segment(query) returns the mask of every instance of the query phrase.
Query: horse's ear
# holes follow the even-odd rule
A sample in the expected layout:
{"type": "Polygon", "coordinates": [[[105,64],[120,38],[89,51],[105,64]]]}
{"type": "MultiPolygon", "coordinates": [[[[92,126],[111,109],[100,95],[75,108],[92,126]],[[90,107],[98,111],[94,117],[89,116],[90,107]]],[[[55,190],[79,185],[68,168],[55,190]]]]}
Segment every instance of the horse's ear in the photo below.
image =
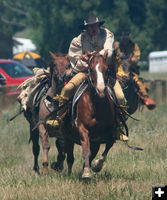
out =
{"type": "Polygon", "coordinates": [[[109,49],[105,50],[104,54],[104,58],[106,61],[108,54],[108,50],[109,49]]]}
{"type": "Polygon", "coordinates": [[[53,59],[56,59],[57,58],[55,54],[53,52],[49,51],[50,54],[53,59]]]}
{"type": "Polygon", "coordinates": [[[86,52],[87,55],[90,55],[91,53],[88,49],[86,52]]]}
{"type": "Polygon", "coordinates": [[[94,52],[88,51],[87,49],[86,54],[89,59],[92,55],[94,55],[94,52]]]}

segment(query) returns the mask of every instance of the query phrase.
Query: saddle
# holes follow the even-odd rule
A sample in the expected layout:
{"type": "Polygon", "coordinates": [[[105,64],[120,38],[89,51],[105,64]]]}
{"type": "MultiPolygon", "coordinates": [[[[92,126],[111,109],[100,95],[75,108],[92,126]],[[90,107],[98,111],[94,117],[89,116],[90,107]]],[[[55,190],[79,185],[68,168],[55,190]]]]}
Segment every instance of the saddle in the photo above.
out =
{"type": "Polygon", "coordinates": [[[34,110],[35,107],[36,109],[39,105],[41,99],[46,93],[49,88],[48,84],[48,80],[47,77],[43,77],[43,79],[32,89],[30,94],[29,95],[27,102],[27,106],[32,110],[34,110]]]}

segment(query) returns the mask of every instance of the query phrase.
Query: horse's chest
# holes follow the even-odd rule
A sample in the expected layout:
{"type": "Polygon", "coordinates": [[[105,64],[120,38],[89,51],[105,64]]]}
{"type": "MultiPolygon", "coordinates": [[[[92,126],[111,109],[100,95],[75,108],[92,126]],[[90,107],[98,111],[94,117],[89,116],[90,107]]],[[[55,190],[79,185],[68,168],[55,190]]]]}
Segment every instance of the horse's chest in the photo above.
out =
{"type": "Polygon", "coordinates": [[[89,132],[89,137],[92,142],[94,142],[107,143],[113,136],[114,126],[111,126],[111,124],[107,124],[107,127],[105,123],[103,124],[100,123],[99,125],[97,121],[96,127],[95,125],[89,132]]]}

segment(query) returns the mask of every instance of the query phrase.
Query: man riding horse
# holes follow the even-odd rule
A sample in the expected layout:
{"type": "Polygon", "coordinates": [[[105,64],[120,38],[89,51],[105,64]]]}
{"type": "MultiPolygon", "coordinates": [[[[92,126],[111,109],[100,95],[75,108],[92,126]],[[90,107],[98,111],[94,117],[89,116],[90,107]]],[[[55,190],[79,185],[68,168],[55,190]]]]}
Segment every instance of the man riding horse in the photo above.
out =
{"type": "MultiPolygon", "coordinates": [[[[71,80],[66,84],[62,90],[60,95],[56,95],[53,99],[54,101],[58,101],[59,107],[66,103],[74,94],[80,84],[86,79],[88,70],[88,60],[87,51],[91,52],[98,51],[102,56],[107,49],[108,51],[107,62],[110,67],[114,75],[117,71],[116,66],[112,65],[113,52],[114,34],[107,29],[100,26],[105,22],[99,20],[93,13],[89,13],[85,20],[84,19],[84,24],[80,26],[83,30],[79,36],[73,39],[70,45],[68,54],[72,69],[72,72],[75,74],[71,80]]],[[[122,108],[126,108],[126,100],[123,93],[122,89],[118,81],[115,79],[114,91],[119,103],[122,108]]],[[[52,126],[59,127],[59,120],[49,120],[45,123],[52,126]]],[[[120,134],[121,130],[118,130],[118,139],[127,140],[128,138],[124,134],[120,134]]],[[[60,116],[64,113],[66,107],[64,107],[58,111],[57,115],[60,116]]]]}
{"type": "Polygon", "coordinates": [[[117,40],[114,44],[114,48],[121,61],[119,64],[117,75],[121,77],[132,77],[132,78],[136,84],[139,90],[139,96],[142,101],[143,104],[147,106],[148,109],[154,109],[156,106],[155,102],[148,97],[148,95],[147,90],[149,89],[147,85],[143,82],[141,78],[139,78],[139,66],[137,65],[139,60],[140,60],[140,51],[139,46],[130,39],[130,33],[126,31],[124,32],[122,32],[122,34],[120,38],[120,42],[118,41],[117,40]]]}

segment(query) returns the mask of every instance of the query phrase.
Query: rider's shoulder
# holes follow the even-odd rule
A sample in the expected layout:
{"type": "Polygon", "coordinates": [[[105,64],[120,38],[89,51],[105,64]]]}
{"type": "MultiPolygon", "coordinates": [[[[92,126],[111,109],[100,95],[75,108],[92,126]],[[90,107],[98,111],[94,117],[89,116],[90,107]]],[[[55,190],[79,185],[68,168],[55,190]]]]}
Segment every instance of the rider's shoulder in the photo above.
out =
{"type": "Polygon", "coordinates": [[[78,36],[73,39],[74,40],[81,41],[82,38],[86,38],[88,34],[87,33],[86,31],[82,31],[78,36]]]}
{"type": "Polygon", "coordinates": [[[114,36],[113,32],[106,28],[101,28],[101,30],[102,30],[109,34],[113,34],[114,36]]]}
{"type": "Polygon", "coordinates": [[[137,48],[139,48],[139,45],[136,43],[134,43],[134,47],[137,48]]]}
{"type": "Polygon", "coordinates": [[[100,28],[100,30],[101,34],[105,34],[105,35],[113,37],[114,36],[113,31],[112,33],[109,29],[105,28],[100,28]]]}
{"type": "Polygon", "coordinates": [[[77,36],[72,39],[71,44],[80,44],[81,43],[82,33],[81,34],[77,36]]]}
{"type": "Polygon", "coordinates": [[[119,47],[120,43],[119,41],[115,41],[114,44],[115,49],[116,48],[119,47]]]}

